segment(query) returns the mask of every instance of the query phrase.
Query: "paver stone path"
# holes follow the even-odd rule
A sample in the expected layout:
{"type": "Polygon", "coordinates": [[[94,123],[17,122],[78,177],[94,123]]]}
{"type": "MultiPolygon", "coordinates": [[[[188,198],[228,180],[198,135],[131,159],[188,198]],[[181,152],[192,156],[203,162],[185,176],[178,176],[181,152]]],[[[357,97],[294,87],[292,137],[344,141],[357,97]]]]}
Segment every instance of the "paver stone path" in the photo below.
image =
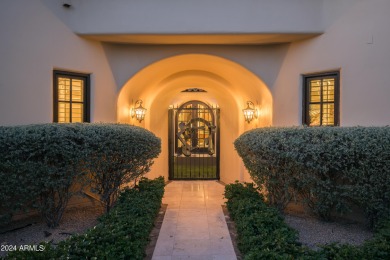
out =
{"type": "Polygon", "coordinates": [[[152,259],[157,260],[198,259],[216,259],[231,260],[236,259],[236,257],[225,219],[221,206],[226,200],[223,198],[224,186],[216,181],[172,181],[165,188],[163,203],[168,205],[152,259]]]}

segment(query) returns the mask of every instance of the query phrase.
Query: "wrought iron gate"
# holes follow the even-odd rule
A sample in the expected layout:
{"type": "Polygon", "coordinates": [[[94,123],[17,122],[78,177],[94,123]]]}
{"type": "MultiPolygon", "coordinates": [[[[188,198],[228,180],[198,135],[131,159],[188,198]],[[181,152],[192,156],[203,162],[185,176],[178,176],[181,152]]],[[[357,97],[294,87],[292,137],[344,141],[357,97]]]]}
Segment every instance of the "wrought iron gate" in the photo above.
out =
{"type": "Polygon", "coordinates": [[[211,107],[200,101],[189,101],[177,108],[169,108],[169,115],[169,179],[219,179],[219,137],[220,133],[219,128],[219,108],[211,107]]]}

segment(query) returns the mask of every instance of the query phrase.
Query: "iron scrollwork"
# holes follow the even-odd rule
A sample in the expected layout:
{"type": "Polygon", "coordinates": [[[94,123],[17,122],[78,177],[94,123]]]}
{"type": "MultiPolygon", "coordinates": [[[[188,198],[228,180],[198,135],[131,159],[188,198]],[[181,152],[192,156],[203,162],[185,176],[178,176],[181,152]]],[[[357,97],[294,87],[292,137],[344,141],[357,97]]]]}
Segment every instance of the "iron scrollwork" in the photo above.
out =
{"type": "Polygon", "coordinates": [[[178,125],[179,129],[177,133],[177,138],[182,144],[181,148],[181,152],[187,157],[191,156],[193,149],[199,148],[197,143],[193,147],[192,142],[193,138],[195,138],[197,131],[201,130],[205,131],[206,127],[208,131],[208,136],[205,140],[205,145],[207,145],[207,151],[209,155],[214,155],[215,151],[213,140],[213,136],[216,130],[216,126],[215,126],[210,122],[202,118],[193,118],[186,123],[182,122],[178,125]],[[198,122],[203,123],[205,126],[198,126],[198,122]]]}

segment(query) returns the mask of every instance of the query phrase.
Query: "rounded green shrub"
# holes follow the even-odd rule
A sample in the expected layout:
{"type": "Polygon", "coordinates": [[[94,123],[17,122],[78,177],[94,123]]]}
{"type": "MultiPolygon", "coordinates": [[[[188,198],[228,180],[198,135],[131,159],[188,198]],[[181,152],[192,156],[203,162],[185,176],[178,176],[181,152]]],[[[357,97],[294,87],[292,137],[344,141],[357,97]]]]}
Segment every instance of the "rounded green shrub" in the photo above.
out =
{"type": "Polygon", "coordinates": [[[35,125],[0,127],[0,190],[0,220],[7,222],[15,211],[36,208],[40,211],[49,226],[53,227],[58,225],[70,197],[79,192],[87,185],[92,187],[92,191],[97,193],[108,210],[114,203],[120,191],[121,187],[131,181],[136,180],[150,170],[154,158],[158,156],[161,150],[160,139],[150,132],[142,128],[133,126],[117,124],[42,124],[35,125]]]}
{"type": "Polygon", "coordinates": [[[291,128],[262,128],[246,132],[235,141],[235,147],[255,183],[261,187],[265,187],[268,193],[268,202],[282,210],[292,200],[298,198],[315,213],[325,219],[329,219],[334,210],[343,213],[351,210],[351,202],[364,209],[368,220],[372,225],[390,214],[390,127],[293,127],[291,128]]]}
{"type": "Polygon", "coordinates": [[[144,128],[120,124],[84,124],[79,126],[79,133],[83,138],[85,145],[83,153],[84,159],[83,165],[91,177],[91,183],[92,191],[98,194],[105,207],[108,212],[119,194],[121,186],[137,179],[149,171],[154,159],[161,153],[161,141],[152,133],[144,128]]]}
{"type": "Polygon", "coordinates": [[[38,209],[50,227],[57,226],[67,205],[69,199],[73,194],[71,189],[76,180],[82,178],[82,171],[80,167],[80,148],[83,144],[83,140],[78,134],[77,128],[72,125],[43,124],[45,125],[35,125],[8,127],[0,127],[0,180],[0,199],[1,203],[0,210],[0,214],[5,217],[10,217],[15,210],[25,210],[33,207],[38,209]]]}

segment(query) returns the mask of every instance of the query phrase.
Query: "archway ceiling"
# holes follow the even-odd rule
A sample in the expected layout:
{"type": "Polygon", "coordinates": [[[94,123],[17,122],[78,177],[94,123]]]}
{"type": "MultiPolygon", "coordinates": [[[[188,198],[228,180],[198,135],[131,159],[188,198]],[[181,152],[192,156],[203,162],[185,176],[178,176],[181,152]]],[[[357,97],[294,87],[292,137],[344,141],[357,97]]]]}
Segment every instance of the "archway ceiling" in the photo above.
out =
{"type": "Polygon", "coordinates": [[[213,73],[205,71],[190,70],[186,71],[182,71],[171,75],[162,80],[155,89],[146,90],[143,95],[148,96],[149,99],[154,100],[159,103],[163,100],[181,100],[181,102],[191,97],[190,99],[204,99],[204,97],[213,97],[213,100],[224,100],[228,99],[235,100],[235,92],[231,87],[231,83],[225,79],[213,73]],[[187,88],[201,88],[207,92],[193,93],[182,93],[187,88]]]}

